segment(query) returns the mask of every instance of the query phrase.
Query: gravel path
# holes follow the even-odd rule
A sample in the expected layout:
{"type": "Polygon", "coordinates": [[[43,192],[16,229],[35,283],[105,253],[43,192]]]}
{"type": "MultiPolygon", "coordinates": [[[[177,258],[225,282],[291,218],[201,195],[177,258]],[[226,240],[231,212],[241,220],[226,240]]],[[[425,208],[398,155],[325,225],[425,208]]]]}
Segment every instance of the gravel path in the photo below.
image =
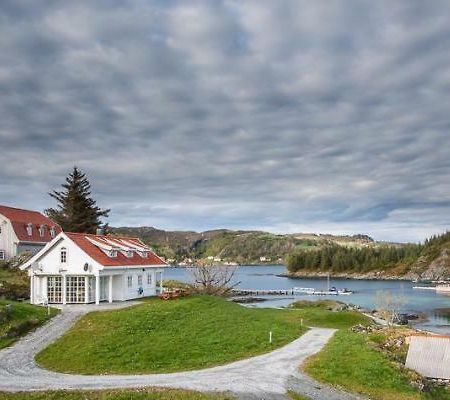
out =
{"type": "Polygon", "coordinates": [[[295,391],[306,395],[312,399],[347,400],[360,398],[353,395],[333,389],[319,383],[299,372],[298,368],[308,356],[317,352],[324,346],[334,333],[334,329],[313,328],[296,340],[283,347],[266,354],[220,366],[203,370],[165,374],[139,375],[111,375],[89,376],[62,374],[41,369],[34,363],[34,356],[69,329],[75,321],[93,308],[76,306],[66,308],[49,322],[10,347],[0,351],[0,391],[22,391],[64,389],[88,389],[133,388],[148,386],[156,386],[189,389],[201,391],[230,391],[242,399],[263,399],[270,400],[283,399],[287,389],[291,388],[295,391]]]}

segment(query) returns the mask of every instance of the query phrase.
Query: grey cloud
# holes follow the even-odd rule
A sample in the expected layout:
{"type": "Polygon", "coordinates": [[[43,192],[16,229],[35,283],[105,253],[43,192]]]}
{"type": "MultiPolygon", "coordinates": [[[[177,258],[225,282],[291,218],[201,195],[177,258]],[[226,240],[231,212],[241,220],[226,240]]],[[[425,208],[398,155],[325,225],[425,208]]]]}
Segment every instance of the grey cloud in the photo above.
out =
{"type": "Polygon", "coordinates": [[[152,225],[169,229],[258,228],[279,231],[361,232],[396,240],[419,240],[433,232],[440,232],[450,225],[449,135],[450,49],[450,6],[443,2],[403,1],[399,2],[333,1],[325,3],[294,1],[215,1],[75,2],[1,2],[0,7],[0,162],[0,203],[40,209],[53,205],[46,193],[60,184],[74,163],[86,171],[91,179],[96,197],[101,206],[112,208],[111,225],[152,225]]]}

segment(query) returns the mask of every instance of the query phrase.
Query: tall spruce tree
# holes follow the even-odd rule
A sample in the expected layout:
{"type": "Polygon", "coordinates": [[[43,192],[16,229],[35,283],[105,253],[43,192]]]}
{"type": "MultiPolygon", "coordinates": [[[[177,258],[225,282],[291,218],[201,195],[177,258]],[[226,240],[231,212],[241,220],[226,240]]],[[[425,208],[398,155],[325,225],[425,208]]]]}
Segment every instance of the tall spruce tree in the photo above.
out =
{"type": "Polygon", "coordinates": [[[96,202],[91,197],[91,187],[86,175],[75,166],[66,179],[66,183],[61,185],[65,190],[49,192],[49,195],[57,201],[57,208],[50,208],[44,211],[47,215],[61,226],[64,231],[83,233],[95,233],[98,228],[106,228],[107,225],[102,224],[101,217],[108,217],[110,210],[108,209],[103,210],[96,206],[96,202]]]}

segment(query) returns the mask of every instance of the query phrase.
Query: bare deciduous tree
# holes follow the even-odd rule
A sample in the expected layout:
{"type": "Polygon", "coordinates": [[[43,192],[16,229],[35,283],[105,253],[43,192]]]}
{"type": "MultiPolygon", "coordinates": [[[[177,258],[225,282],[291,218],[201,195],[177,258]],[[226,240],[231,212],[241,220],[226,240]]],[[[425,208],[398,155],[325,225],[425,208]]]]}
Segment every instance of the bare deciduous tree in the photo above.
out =
{"type": "Polygon", "coordinates": [[[393,294],[388,291],[377,291],[376,295],[375,304],[379,314],[387,323],[390,327],[392,325],[400,310],[407,302],[406,298],[403,293],[393,294]]]}
{"type": "Polygon", "coordinates": [[[190,276],[191,274],[192,288],[194,292],[214,295],[223,296],[228,294],[240,282],[232,282],[236,271],[238,267],[225,265],[200,265],[188,269],[190,276]]]}

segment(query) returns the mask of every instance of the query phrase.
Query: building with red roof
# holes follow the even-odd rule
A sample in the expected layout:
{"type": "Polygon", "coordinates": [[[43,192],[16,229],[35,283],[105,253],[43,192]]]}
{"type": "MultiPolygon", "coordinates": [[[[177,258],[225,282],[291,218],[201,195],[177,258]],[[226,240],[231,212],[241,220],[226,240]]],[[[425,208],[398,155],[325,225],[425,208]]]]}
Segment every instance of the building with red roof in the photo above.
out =
{"type": "Polygon", "coordinates": [[[30,299],[32,304],[59,303],[63,304],[74,303],[86,303],[106,301],[123,301],[158,294],[162,289],[163,268],[168,266],[164,260],[154,253],[152,249],[137,238],[124,237],[78,233],[61,232],[31,259],[21,266],[21,270],[28,270],[31,282],[31,288],[30,299]]]}
{"type": "Polygon", "coordinates": [[[30,252],[34,254],[41,250],[45,245],[56,237],[61,231],[61,227],[53,221],[39,212],[0,205],[0,260],[6,260],[16,256],[24,252],[30,252]]]}

